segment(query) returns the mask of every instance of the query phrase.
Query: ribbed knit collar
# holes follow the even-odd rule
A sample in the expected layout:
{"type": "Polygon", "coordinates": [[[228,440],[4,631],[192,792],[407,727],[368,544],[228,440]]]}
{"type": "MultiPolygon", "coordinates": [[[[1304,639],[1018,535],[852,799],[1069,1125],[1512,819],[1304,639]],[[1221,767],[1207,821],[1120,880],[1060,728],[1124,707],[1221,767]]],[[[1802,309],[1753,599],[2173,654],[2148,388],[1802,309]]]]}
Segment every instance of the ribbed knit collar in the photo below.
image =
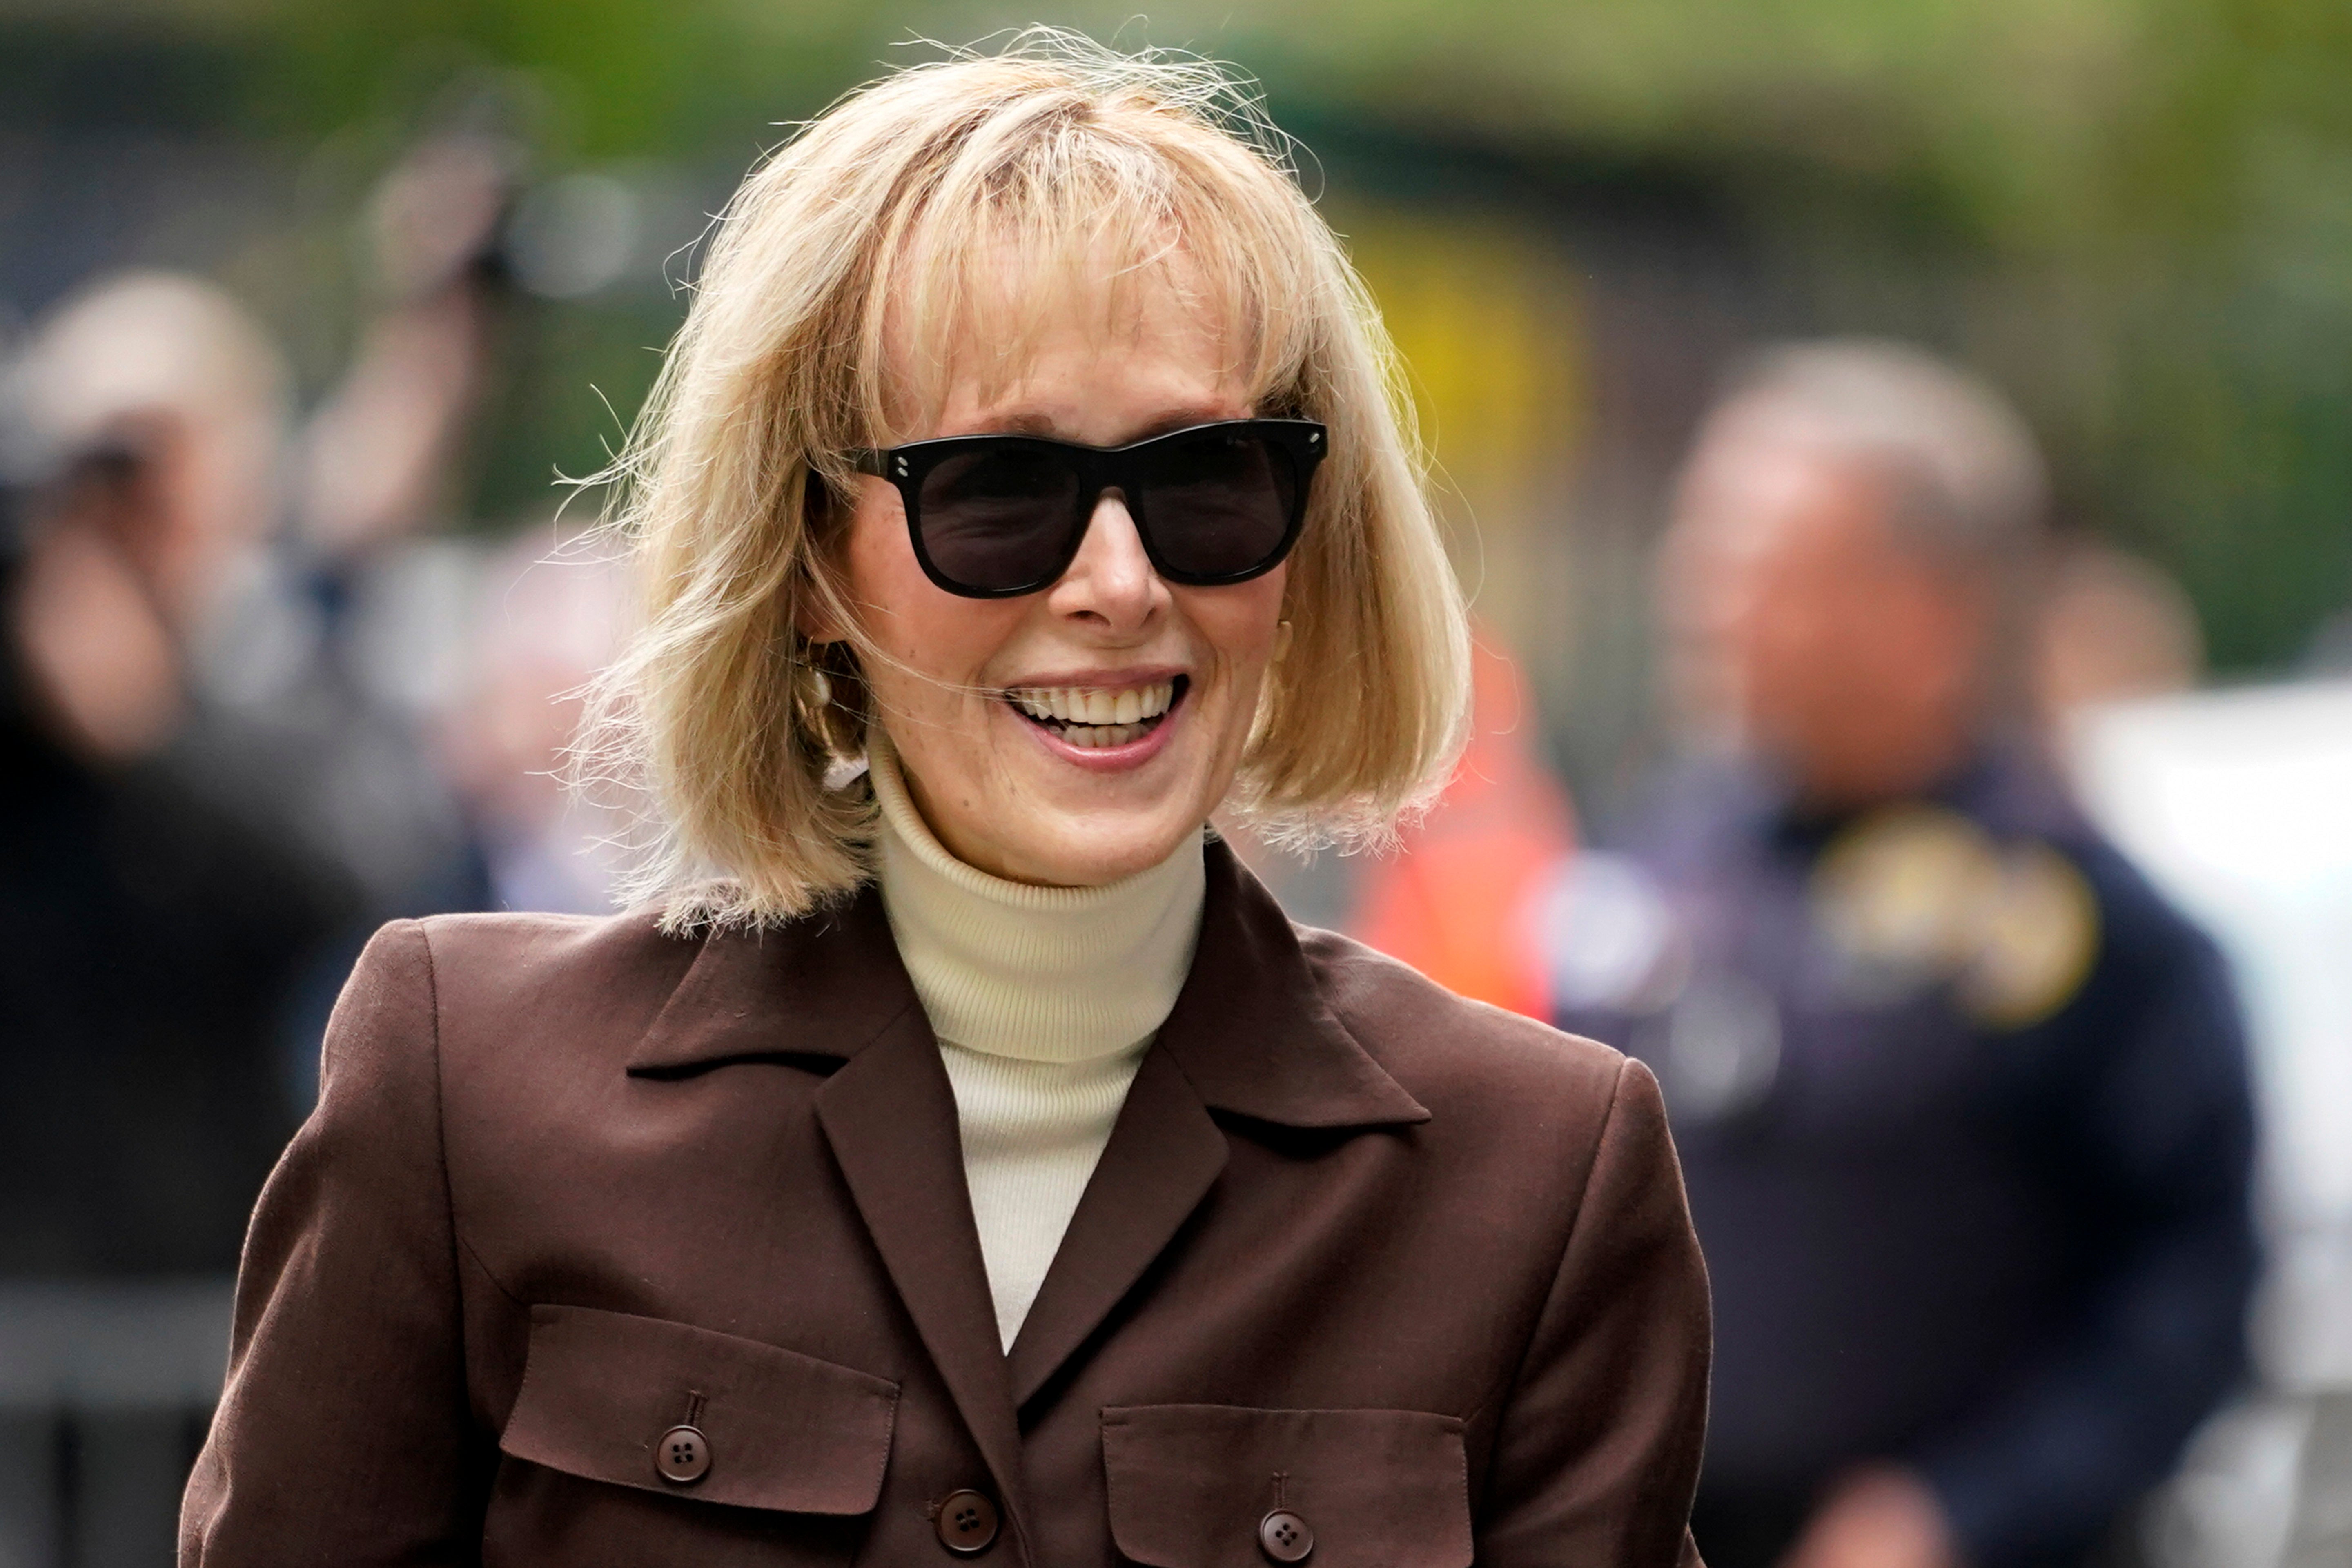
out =
{"type": "Polygon", "coordinates": [[[892,749],[877,726],[871,732],[869,771],[881,815],[877,856],[880,889],[896,946],[939,1037],[976,1051],[1034,1061],[1076,1062],[1118,1054],[1147,1042],[1166,1018],[1189,972],[1199,931],[1205,885],[1202,838],[1194,835],[1165,862],[1117,882],[1096,888],[1045,888],[999,879],[959,860],[938,841],[909,797],[892,749]]]}

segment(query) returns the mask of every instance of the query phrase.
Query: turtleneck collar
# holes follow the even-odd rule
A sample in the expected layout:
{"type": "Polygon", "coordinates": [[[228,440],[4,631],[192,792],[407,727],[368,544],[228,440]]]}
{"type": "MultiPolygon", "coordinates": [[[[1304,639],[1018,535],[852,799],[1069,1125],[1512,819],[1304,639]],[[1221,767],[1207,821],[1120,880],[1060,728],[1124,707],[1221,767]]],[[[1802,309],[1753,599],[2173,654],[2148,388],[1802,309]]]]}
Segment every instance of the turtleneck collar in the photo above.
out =
{"type": "Polygon", "coordinates": [[[1002,879],[962,862],[940,844],[908,795],[888,740],[877,726],[870,732],[869,771],[881,817],[877,849],[880,889],[895,942],[937,1036],[969,1049],[1031,1061],[1076,1063],[1128,1052],[1149,1041],[1167,1016],[1191,967],[1206,887],[1202,839],[1192,836],[1165,862],[1117,882],[1096,888],[1045,888],[1002,879]]]}

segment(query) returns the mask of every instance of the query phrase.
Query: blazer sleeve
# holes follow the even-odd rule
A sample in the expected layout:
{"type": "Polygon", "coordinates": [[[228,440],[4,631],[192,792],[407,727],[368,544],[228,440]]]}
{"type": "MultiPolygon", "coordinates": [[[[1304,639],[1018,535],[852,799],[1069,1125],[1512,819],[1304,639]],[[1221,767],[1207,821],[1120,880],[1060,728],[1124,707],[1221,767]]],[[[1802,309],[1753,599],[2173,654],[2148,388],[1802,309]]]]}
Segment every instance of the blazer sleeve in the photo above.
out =
{"type": "Polygon", "coordinates": [[[478,1562],[489,1454],[467,1411],[455,1235],[443,1156],[434,967],[423,926],[408,921],[383,928],[363,952],[332,1014],[322,1053],[321,1100],[267,1182],[250,1228],[240,1269],[226,1391],[184,1499],[179,1560],[184,1568],[296,1563],[428,1565],[478,1562]]]}
{"type": "Polygon", "coordinates": [[[1557,1568],[1560,1563],[1611,1563],[1631,1568],[1697,1568],[1687,1526],[1703,1447],[1711,1346],[1708,1286],[1655,1079],[1642,1063],[1623,1060],[1558,1274],[1499,1420],[1475,1552],[1482,1568],[1557,1568]]]}

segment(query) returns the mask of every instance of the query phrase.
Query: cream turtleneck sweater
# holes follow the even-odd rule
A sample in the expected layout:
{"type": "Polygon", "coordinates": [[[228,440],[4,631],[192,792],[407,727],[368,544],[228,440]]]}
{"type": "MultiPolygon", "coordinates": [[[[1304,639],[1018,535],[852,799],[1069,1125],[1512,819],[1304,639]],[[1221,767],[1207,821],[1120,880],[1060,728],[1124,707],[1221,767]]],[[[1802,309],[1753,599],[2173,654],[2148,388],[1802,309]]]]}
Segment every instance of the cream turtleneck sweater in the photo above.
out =
{"type": "Polygon", "coordinates": [[[966,865],[940,845],[912,803],[888,742],[875,729],[868,765],[881,816],[877,859],[881,893],[898,949],[940,1042],[958,1109],[965,1173],[1003,1344],[1008,1351],[1036,1295],[1110,1132],[1144,1053],[1172,1006],[1192,962],[1205,889],[1202,842],[1195,836],[1164,863],[1103,888],[1048,888],[1007,881],[966,865]]]}

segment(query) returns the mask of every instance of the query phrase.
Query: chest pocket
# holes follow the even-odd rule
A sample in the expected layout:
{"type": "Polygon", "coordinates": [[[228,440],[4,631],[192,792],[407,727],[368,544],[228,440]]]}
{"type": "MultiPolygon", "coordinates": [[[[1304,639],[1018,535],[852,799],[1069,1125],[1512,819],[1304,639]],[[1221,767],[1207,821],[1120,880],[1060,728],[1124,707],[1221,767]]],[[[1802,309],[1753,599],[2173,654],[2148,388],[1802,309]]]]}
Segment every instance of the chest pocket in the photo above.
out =
{"type": "Polygon", "coordinates": [[[1124,1557],[1150,1568],[1265,1568],[1270,1563],[1311,1562],[1312,1568],[1469,1568],[1474,1557],[1463,1425],[1453,1416],[1394,1410],[1269,1410],[1209,1405],[1162,1405],[1105,1409],[1101,1419],[1112,1539],[1124,1557]]]}
{"type": "Polygon", "coordinates": [[[583,1308],[534,1306],[525,1376],[499,1444],[505,1455],[574,1477],[705,1502],[803,1514],[859,1516],[876,1507],[890,1451],[898,1388],[884,1379],[774,1346],[670,1321],[583,1308]]]}

